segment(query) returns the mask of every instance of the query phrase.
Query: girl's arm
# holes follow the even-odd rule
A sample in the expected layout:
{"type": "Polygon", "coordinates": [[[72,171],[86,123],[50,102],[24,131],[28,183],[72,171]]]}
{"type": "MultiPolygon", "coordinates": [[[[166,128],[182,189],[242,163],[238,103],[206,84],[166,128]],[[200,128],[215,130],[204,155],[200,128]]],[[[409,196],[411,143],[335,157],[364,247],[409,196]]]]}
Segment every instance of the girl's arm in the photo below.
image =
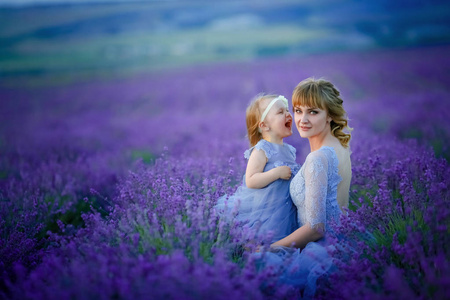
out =
{"type": "Polygon", "coordinates": [[[247,165],[245,178],[246,184],[248,188],[258,189],[266,186],[276,180],[281,178],[288,180],[291,176],[291,169],[287,166],[283,166],[271,169],[271,170],[264,172],[264,168],[267,162],[267,158],[263,150],[254,149],[251,154],[247,165]]]}

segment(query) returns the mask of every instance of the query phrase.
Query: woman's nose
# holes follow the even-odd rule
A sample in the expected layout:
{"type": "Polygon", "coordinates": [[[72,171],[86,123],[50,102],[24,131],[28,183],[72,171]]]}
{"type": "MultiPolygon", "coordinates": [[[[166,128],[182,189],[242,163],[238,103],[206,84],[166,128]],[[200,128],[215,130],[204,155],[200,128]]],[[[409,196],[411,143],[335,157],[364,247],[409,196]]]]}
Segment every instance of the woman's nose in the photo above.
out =
{"type": "Polygon", "coordinates": [[[307,123],[308,121],[307,117],[306,116],[305,114],[301,119],[300,122],[303,123],[307,123]]]}

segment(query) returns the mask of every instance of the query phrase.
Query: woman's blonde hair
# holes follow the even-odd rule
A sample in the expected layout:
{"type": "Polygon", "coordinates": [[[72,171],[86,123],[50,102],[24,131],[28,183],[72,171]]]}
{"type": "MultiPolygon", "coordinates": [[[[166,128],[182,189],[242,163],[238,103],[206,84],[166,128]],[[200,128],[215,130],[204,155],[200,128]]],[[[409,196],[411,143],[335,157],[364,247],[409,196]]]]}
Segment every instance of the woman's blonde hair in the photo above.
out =
{"type": "Polygon", "coordinates": [[[279,95],[272,95],[258,94],[250,103],[246,111],[247,136],[252,147],[256,145],[263,137],[259,127],[259,125],[263,111],[261,108],[261,102],[266,99],[272,100],[279,95]]]}
{"type": "Polygon", "coordinates": [[[330,122],[331,132],[336,138],[338,138],[343,147],[348,147],[351,136],[351,134],[343,131],[345,128],[349,131],[353,130],[348,125],[348,120],[346,112],[343,107],[343,101],[340,97],[340,93],[331,82],[323,79],[308,78],[300,82],[294,90],[293,92],[292,101],[294,107],[304,106],[308,107],[319,108],[327,111],[328,115],[333,120],[330,122]]]}

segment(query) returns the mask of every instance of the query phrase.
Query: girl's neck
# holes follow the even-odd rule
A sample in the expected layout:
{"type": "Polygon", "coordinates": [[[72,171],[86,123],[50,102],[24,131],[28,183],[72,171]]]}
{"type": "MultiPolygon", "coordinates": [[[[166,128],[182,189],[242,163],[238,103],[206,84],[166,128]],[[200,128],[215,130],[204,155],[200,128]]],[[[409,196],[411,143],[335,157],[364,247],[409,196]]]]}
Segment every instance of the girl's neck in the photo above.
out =
{"type": "Polygon", "coordinates": [[[264,139],[269,142],[272,143],[276,144],[283,145],[283,138],[278,138],[270,136],[263,136],[263,140],[264,139]]]}

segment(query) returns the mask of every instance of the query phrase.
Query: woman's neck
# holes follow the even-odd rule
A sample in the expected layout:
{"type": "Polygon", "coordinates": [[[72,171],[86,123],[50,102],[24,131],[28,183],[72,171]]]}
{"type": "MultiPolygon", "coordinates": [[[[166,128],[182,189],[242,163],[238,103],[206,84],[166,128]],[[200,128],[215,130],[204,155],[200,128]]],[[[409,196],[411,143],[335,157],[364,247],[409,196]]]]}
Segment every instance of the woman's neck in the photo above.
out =
{"type": "Polygon", "coordinates": [[[314,136],[315,137],[310,137],[309,140],[311,152],[313,152],[319,149],[324,146],[335,146],[336,144],[336,140],[339,144],[339,142],[336,137],[334,137],[331,133],[327,133],[329,134],[314,136]]]}

